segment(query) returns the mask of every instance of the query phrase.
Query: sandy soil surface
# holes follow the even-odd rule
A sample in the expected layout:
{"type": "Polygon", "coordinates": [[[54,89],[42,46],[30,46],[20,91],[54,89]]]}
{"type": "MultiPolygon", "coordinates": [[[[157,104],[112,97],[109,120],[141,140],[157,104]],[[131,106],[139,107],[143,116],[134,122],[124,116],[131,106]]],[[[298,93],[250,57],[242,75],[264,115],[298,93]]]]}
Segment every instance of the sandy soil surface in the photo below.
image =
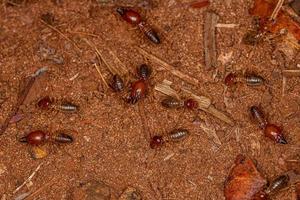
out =
{"type": "MultiPolygon", "coordinates": [[[[299,53],[291,58],[286,56],[271,42],[266,41],[255,46],[244,45],[241,40],[246,32],[253,28],[252,18],[248,11],[252,4],[250,0],[213,1],[209,7],[200,9],[187,8],[179,4],[187,2],[171,0],[161,1],[112,1],[30,0],[25,3],[14,1],[16,5],[7,5],[2,1],[0,16],[0,122],[4,121],[17,99],[21,80],[42,67],[48,67],[48,72],[37,80],[19,111],[26,116],[20,122],[11,124],[0,138],[0,193],[10,199],[26,192],[33,192],[46,185],[34,198],[39,199],[76,199],[78,191],[89,181],[96,180],[104,182],[115,196],[119,196],[126,187],[133,186],[140,191],[144,199],[180,199],[219,200],[224,199],[223,191],[224,182],[237,154],[245,154],[256,160],[259,169],[266,178],[271,178],[291,168],[288,160],[299,160],[300,132],[299,122],[300,118],[300,78],[288,78],[284,95],[282,91],[282,69],[296,69],[300,62],[299,53]],[[146,63],[153,68],[149,92],[146,98],[134,105],[130,105],[124,102],[121,96],[109,90],[103,90],[104,86],[93,64],[97,62],[95,50],[86,44],[86,39],[92,43],[109,59],[108,48],[117,56],[130,72],[134,73],[137,66],[146,63]],[[235,123],[231,126],[202,111],[191,111],[183,109],[172,110],[163,108],[159,103],[164,96],[153,90],[154,85],[165,79],[171,80],[176,86],[186,86],[197,94],[209,97],[217,108],[232,118],[235,123]],[[18,142],[17,138],[29,132],[38,129],[53,132],[64,129],[73,130],[74,143],[65,145],[47,144],[49,155],[41,160],[31,159],[29,146],[18,142]],[[239,24],[238,28],[217,28],[217,54],[219,58],[217,69],[208,71],[204,67],[203,31],[204,15],[209,10],[216,12],[219,16],[219,24],[239,24]],[[122,20],[115,11],[116,6],[135,6],[142,15],[159,33],[163,42],[159,45],[151,44],[139,31],[122,20]],[[261,105],[269,120],[283,127],[289,144],[279,145],[264,137],[257,125],[250,120],[248,109],[252,105],[261,105]],[[225,91],[224,76],[227,71],[251,71],[261,75],[268,81],[268,85],[250,87],[242,83],[225,91]],[[199,83],[196,87],[188,84],[141,55],[134,47],[141,47],[176,67],[180,71],[198,79],[199,83]],[[180,127],[187,129],[192,133],[187,139],[179,143],[169,143],[158,149],[151,149],[149,145],[150,137],[157,134],[163,134],[180,127]],[[36,102],[47,94],[57,101],[68,100],[80,105],[80,112],[71,114],[53,110],[43,111],[36,107],[36,102]],[[215,129],[222,145],[216,144],[201,128],[199,123],[205,123],[209,127],[215,129]],[[54,19],[50,22],[61,34],[45,25],[41,20],[41,15],[52,12],[54,19]],[[41,162],[42,166],[30,182],[15,194],[12,192],[25,181],[41,162]],[[222,59],[222,55],[232,55],[226,60],[222,59]]],[[[274,196],[275,200],[292,200],[292,187],[274,196]]],[[[111,74],[102,62],[100,68],[106,80],[110,80],[111,74]]],[[[130,80],[137,79],[132,74],[130,80]]]]}

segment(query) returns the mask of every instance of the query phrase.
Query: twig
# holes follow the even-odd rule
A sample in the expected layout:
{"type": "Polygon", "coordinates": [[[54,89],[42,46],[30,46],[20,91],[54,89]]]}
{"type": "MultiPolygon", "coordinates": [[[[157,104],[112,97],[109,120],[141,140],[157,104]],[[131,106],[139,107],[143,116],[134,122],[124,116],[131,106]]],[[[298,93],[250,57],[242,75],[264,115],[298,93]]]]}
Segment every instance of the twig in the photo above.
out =
{"type": "Polygon", "coordinates": [[[215,27],[218,28],[234,28],[239,26],[239,24],[226,24],[218,23],[218,25],[217,23],[215,27]]]}
{"type": "Polygon", "coordinates": [[[300,76],[300,70],[283,70],[282,72],[283,76],[288,77],[296,77],[300,76]]]}
{"type": "Polygon", "coordinates": [[[2,135],[5,131],[7,128],[12,117],[16,115],[16,114],[19,110],[20,106],[22,105],[28,94],[35,81],[37,77],[41,75],[48,70],[45,67],[38,70],[33,74],[31,75],[27,81],[27,82],[20,92],[16,103],[12,108],[12,109],[8,116],[5,120],[0,129],[0,135],[2,135]]]}
{"type": "Polygon", "coordinates": [[[45,189],[55,183],[55,178],[52,179],[47,183],[38,189],[34,192],[32,193],[23,200],[26,200],[34,199],[35,196],[39,194],[45,189]]]}
{"type": "Polygon", "coordinates": [[[274,21],[276,18],[279,12],[283,5],[284,1],[285,0],[278,0],[277,4],[272,13],[270,17],[270,20],[274,21]]]}
{"type": "Polygon", "coordinates": [[[204,41],[205,59],[206,69],[210,69],[216,67],[217,63],[216,40],[216,27],[219,16],[213,12],[207,12],[205,17],[204,30],[204,41]]]}
{"type": "Polygon", "coordinates": [[[93,37],[97,37],[98,38],[101,36],[94,34],[85,32],[75,31],[67,31],[72,34],[73,33],[74,34],[87,35],[93,37]]]}
{"type": "Polygon", "coordinates": [[[94,66],[95,67],[97,71],[100,76],[100,77],[102,80],[107,90],[109,87],[102,74],[100,70],[98,65],[95,63],[94,66]]]}
{"type": "Polygon", "coordinates": [[[169,64],[152,54],[139,47],[136,47],[137,50],[143,55],[154,61],[160,65],[165,69],[169,71],[174,75],[186,81],[191,84],[196,85],[198,85],[199,81],[195,78],[189,76],[183,73],[178,70],[176,70],[173,66],[169,64]]]}
{"type": "Polygon", "coordinates": [[[172,153],[168,155],[162,160],[166,161],[173,157],[175,154],[176,153],[172,153]]]}
{"type": "MultiPolygon", "coordinates": [[[[208,98],[203,96],[199,96],[186,89],[182,88],[181,87],[181,91],[190,96],[198,102],[199,109],[211,114],[212,115],[228,124],[233,125],[233,122],[231,118],[226,115],[222,112],[218,110],[211,104],[211,100],[208,98]]],[[[180,99],[179,95],[178,94],[175,90],[170,87],[170,85],[166,84],[166,81],[161,82],[163,83],[157,84],[154,89],[166,95],[175,97],[179,99],[180,99]]]]}
{"type": "Polygon", "coordinates": [[[84,38],[83,39],[92,49],[93,47],[95,51],[98,59],[100,63],[102,60],[112,75],[113,74],[119,74],[117,70],[106,61],[106,60],[95,45],[96,44],[92,44],[88,39],[84,38]]]}
{"type": "Polygon", "coordinates": [[[61,35],[61,36],[74,45],[76,49],[80,52],[81,52],[81,50],[76,43],[65,35],[59,30],[53,26],[49,24],[42,20],[41,21],[42,23],[51,29],[55,31],[61,35]]]}
{"type": "Polygon", "coordinates": [[[43,163],[40,163],[30,176],[17,188],[14,190],[13,194],[15,194],[17,192],[25,185],[29,182],[31,181],[31,180],[39,170],[43,163]]]}

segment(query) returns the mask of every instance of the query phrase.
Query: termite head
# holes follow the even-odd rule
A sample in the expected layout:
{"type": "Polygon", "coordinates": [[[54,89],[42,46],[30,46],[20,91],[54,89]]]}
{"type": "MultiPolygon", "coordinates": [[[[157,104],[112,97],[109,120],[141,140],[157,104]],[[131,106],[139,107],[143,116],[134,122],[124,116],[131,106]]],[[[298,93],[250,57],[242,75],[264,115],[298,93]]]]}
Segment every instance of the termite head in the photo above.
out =
{"type": "Polygon", "coordinates": [[[44,110],[48,110],[51,106],[53,104],[53,100],[48,96],[46,96],[44,97],[38,101],[37,105],[40,109],[44,110]]]}
{"type": "Polygon", "coordinates": [[[155,136],[154,136],[151,138],[150,145],[151,148],[154,149],[161,147],[164,143],[164,140],[162,136],[157,135],[155,136]]]}
{"type": "Polygon", "coordinates": [[[273,140],[277,143],[283,144],[287,144],[287,143],[286,139],[285,139],[281,128],[273,124],[267,124],[264,130],[264,132],[265,136],[273,140]]]}
{"type": "Polygon", "coordinates": [[[39,130],[35,131],[33,131],[28,134],[27,135],[20,138],[19,137],[19,142],[31,144],[29,145],[39,145],[45,143],[49,138],[49,134],[43,131],[39,130]]]}
{"type": "Polygon", "coordinates": [[[236,82],[237,75],[236,75],[233,73],[229,73],[225,78],[225,80],[224,81],[226,86],[233,86],[236,82]]]}
{"type": "Polygon", "coordinates": [[[185,100],[184,103],[185,107],[189,109],[193,110],[198,108],[198,102],[193,99],[190,98],[190,99],[185,100]]]}

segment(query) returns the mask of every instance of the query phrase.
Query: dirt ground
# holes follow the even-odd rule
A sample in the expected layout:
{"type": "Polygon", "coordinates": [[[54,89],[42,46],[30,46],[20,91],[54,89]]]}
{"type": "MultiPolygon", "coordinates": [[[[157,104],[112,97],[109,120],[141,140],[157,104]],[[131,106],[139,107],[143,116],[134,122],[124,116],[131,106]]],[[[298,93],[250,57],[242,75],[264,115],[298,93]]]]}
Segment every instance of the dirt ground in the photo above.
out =
{"type": "MultiPolygon", "coordinates": [[[[287,160],[299,160],[300,152],[300,110],[300,78],[288,78],[285,93],[282,93],[282,69],[298,69],[300,62],[300,53],[291,58],[283,54],[274,43],[267,41],[252,47],[241,43],[245,33],[252,28],[252,18],[248,11],[252,4],[252,0],[237,0],[215,1],[207,8],[195,9],[180,6],[184,1],[167,0],[163,1],[113,1],[59,0],[29,1],[25,3],[14,1],[17,5],[6,5],[3,0],[0,9],[0,122],[4,121],[17,99],[21,80],[42,67],[48,67],[49,72],[37,80],[20,110],[25,115],[24,119],[17,123],[10,124],[4,135],[0,136],[0,193],[3,199],[12,199],[23,193],[36,191],[48,183],[34,198],[39,199],[76,199],[76,192],[89,180],[99,180],[110,186],[115,196],[119,196],[126,187],[131,186],[139,189],[144,199],[180,199],[219,200],[224,199],[223,190],[225,180],[237,155],[242,153],[256,160],[258,168],[266,178],[270,179],[291,168],[287,160]],[[103,84],[93,64],[97,61],[95,51],[85,42],[84,37],[95,44],[100,51],[107,55],[105,49],[109,48],[131,72],[135,73],[136,67],[143,63],[149,64],[153,69],[149,93],[146,98],[135,105],[126,104],[119,95],[109,90],[103,92],[103,84]],[[153,89],[154,85],[165,79],[172,81],[174,85],[188,87],[197,94],[209,97],[217,108],[231,117],[235,123],[231,126],[202,111],[170,110],[163,108],[159,102],[164,97],[153,89]],[[49,155],[42,160],[35,160],[30,156],[28,145],[19,143],[16,138],[37,129],[53,132],[63,129],[74,130],[74,143],[66,145],[48,145],[49,155]],[[204,66],[203,31],[204,15],[210,9],[220,16],[219,23],[228,24],[239,24],[238,28],[217,28],[217,55],[233,55],[228,61],[219,60],[217,68],[218,72],[215,78],[216,70],[207,71],[204,66]],[[158,45],[151,44],[139,31],[122,20],[115,11],[116,6],[135,6],[148,22],[156,28],[161,36],[162,43],[158,45]],[[261,105],[270,120],[282,126],[288,141],[288,145],[279,145],[264,137],[257,125],[250,120],[248,109],[252,105],[261,105]],[[268,82],[268,86],[250,87],[240,83],[235,89],[224,92],[224,70],[230,71],[253,71],[265,77],[268,82]],[[73,114],[51,111],[41,111],[36,106],[37,100],[48,94],[58,101],[66,99],[80,105],[80,112],[73,114]],[[189,85],[144,57],[134,47],[139,46],[171,64],[181,71],[199,80],[199,86],[189,85]],[[160,149],[151,149],[149,145],[150,137],[156,134],[164,134],[175,128],[181,127],[189,130],[191,134],[184,142],[167,144],[160,149]],[[60,34],[41,22],[41,14],[52,13],[54,17],[53,26],[77,44],[78,48],[71,42],[60,34]],[[222,145],[215,144],[199,126],[203,121],[216,130],[222,145]],[[31,181],[14,195],[13,191],[25,181],[41,162],[41,167],[31,181]]],[[[275,200],[292,200],[293,187],[274,195],[275,200]]],[[[111,75],[104,65],[100,62],[100,69],[108,81],[111,75]]]]}

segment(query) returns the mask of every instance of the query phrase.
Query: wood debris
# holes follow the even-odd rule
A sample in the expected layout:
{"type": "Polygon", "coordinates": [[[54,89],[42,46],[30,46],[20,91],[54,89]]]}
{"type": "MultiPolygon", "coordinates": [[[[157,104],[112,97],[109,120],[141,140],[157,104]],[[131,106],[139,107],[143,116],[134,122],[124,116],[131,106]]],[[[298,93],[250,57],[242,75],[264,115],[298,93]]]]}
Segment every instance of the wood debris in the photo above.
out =
{"type": "Polygon", "coordinates": [[[283,70],[282,72],[283,76],[288,77],[299,77],[300,75],[300,70],[283,70]]]}
{"type": "Polygon", "coordinates": [[[260,17],[259,26],[260,24],[260,31],[263,32],[270,32],[276,34],[280,33],[283,29],[287,30],[288,32],[289,33],[293,35],[299,42],[300,38],[300,24],[298,23],[291,17],[282,10],[280,10],[281,7],[277,0],[269,0],[271,1],[263,0],[255,0],[254,5],[250,12],[252,15],[260,17]],[[278,8],[279,8],[277,16],[275,21],[269,21],[270,17],[275,16],[274,13],[272,16],[272,12],[273,14],[275,9],[276,13],[278,8]]]}
{"type": "Polygon", "coordinates": [[[187,82],[193,85],[198,85],[199,83],[199,81],[195,78],[189,76],[176,69],[171,65],[167,63],[159,58],[139,47],[136,47],[137,50],[143,55],[152,60],[163,67],[163,68],[167,70],[174,75],[187,82]]]}
{"type": "MultiPolygon", "coordinates": [[[[192,98],[198,102],[199,109],[200,109],[210,114],[228,124],[233,125],[233,120],[225,114],[222,112],[218,110],[211,104],[211,100],[208,98],[204,96],[199,96],[188,90],[184,88],[181,88],[181,92],[188,96],[192,97],[192,98]]],[[[179,95],[174,89],[170,87],[169,83],[170,82],[165,80],[161,83],[156,85],[154,89],[166,95],[178,98],[179,99],[180,99],[179,95]]]]}
{"type": "Polygon", "coordinates": [[[201,123],[200,126],[201,129],[206,133],[209,138],[213,138],[212,139],[217,145],[221,145],[222,144],[217,134],[216,135],[216,130],[214,128],[204,124],[205,123],[201,123]]]}
{"type": "Polygon", "coordinates": [[[37,71],[28,78],[26,78],[24,82],[25,82],[24,86],[19,93],[19,95],[16,103],[12,108],[12,109],[2,125],[0,129],[0,135],[2,135],[6,130],[11,120],[18,112],[20,107],[23,103],[27,96],[35,81],[40,75],[45,74],[43,73],[47,71],[47,69],[48,68],[44,67],[37,70],[37,71]]]}
{"type": "Polygon", "coordinates": [[[216,27],[219,17],[218,15],[213,12],[207,12],[205,17],[204,28],[204,45],[205,57],[205,61],[206,69],[208,69],[215,68],[217,65],[217,60],[216,41],[216,27]]]}

